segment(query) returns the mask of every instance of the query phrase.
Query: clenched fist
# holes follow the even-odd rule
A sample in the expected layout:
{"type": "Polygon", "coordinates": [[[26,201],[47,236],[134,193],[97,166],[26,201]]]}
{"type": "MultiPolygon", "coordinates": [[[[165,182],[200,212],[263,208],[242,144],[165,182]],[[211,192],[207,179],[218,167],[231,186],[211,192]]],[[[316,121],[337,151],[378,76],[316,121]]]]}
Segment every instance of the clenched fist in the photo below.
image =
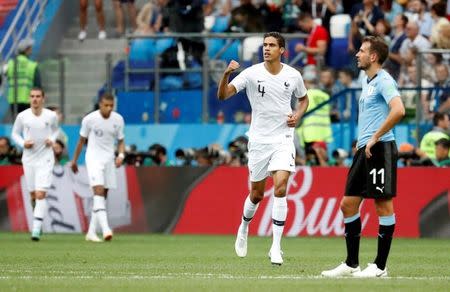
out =
{"type": "Polygon", "coordinates": [[[237,62],[233,60],[231,60],[226,70],[225,69],[225,74],[230,74],[236,70],[240,67],[240,64],[237,62]]]}

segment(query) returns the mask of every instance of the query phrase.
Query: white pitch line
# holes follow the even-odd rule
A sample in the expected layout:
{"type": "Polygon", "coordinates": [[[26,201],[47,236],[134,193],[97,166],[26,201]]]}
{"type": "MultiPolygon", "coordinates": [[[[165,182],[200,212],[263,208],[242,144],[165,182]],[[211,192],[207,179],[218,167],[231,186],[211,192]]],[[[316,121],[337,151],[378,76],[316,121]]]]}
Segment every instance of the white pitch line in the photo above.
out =
{"type": "MultiPolygon", "coordinates": [[[[36,280],[41,279],[54,280],[77,279],[105,279],[112,280],[116,279],[121,280],[128,280],[135,279],[142,280],[173,279],[187,278],[192,279],[219,279],[242,280],[320,280],[329,280],[356,279],[351,277],[333,278],[327,278],[316,275],[287,275],[275,276],[271,275],[249,276],[238,276],[229,274],[191,273],[170,273],[162,275],[144,275],[140,274],[120,275],[107,275],[98,273],[97,276],[87,274],[89,273],[76,275],[72,270],[72,275],[55,275],[48,276],[48,275],[39,276],[33,275],[7,276],[0,276],[0,280],[13,280],[17,279],[26,280],[36,280]]],[[[448,276],[420,277],[408,276],[397,276],[393,277],[379,278],[385,280],[442,280],[449,281],[450,277],[448,276]]],[[[4,274],[10,271],[1,270],[4,274]]]]}

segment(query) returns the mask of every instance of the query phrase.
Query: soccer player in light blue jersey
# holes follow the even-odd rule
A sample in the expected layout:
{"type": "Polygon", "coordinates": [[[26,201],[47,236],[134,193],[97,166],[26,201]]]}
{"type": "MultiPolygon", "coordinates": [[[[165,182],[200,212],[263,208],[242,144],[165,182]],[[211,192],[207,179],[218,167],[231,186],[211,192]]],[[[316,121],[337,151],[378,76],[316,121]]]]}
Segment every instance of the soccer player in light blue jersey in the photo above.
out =
{"type": "Polygon", "coordinates": [[[388,55],[388,45],[379,37],[370,36],[364,38],[361,47],[356,55],[359,68],[365,71],[367,77],[362,83],[362,91],[359,103],[359,110],[357,151],[348,174],[345,193],[340,206],[344,216],[347,259],[336,268],[322,272],[322,276],[331,277],[353,276],[358,277],[387,277],[386,263],[390,248],[395,227],[395,218],[393,200],[396,194],[396,177],[397,149],[392,129],[402,118],[405,113],[404,107],[395,80],[381,67],[388,55]],[[366,198],[374,199],[377,214],[379,218],[379,229],[377,254],[375,260],[362,271],[359,266],[359,248],[361,228],[361,221],[359,211],[360,203],[366,198]]]}

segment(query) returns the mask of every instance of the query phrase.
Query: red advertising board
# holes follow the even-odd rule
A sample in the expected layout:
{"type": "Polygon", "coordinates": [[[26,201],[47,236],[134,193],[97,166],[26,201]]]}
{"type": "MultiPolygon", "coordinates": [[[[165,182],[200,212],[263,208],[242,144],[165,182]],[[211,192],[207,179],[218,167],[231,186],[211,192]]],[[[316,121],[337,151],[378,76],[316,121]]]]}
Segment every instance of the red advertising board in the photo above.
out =
{"type": "MultiPolygon", "coordinates": [[[[192,168],[188,167],[128,167],[118,169],[118,189],[108,195],[108,211],[111,223],[117,232],[159,232],[181,234],[235,234],[241,219],[243,203],[249,191],[249,185],[247,168],[243,167],[192,168]]],[[[322,168],[300,167],[295,175],[291,176],[287,187],[288,216],[284,231],[287,236],[340,236],[344,234],[343,218],[338,206],[343,194],[347,172],[346,168],[322,168]]],[[[405,237],[431,236],[450,237],[450,168],[401,168],[398,175],[398,194],[394,201],[397,221],[396,236],[405,237]]],[[[47,232],[83,232],[86,228],[92,202],[92,193],[86,182],[86,172],[74,176],[65,168],[54,172],[53,188],[49,193],[54,212],[50,214],[51,220],[47,225],[47,232]]],[[[4,210],[0,216],[0,225],[4,230],[25,231],[29,229],[32,213],[20,166],[0,167],[0,210],[4,210]]],[[[250,234],[263,236],[271,234],[271,223],[273,184],[270,177],[267,182],[265,196],[250,226],[250,234]]],[[[361,215],[364,235],[376,236],[378,231],[378,220],[372,200],[367,200],[362,204],[361,215]]]]}
{"type": "MultiPolygon", "coordinates": [[[[343,236],[344,230],[342,214],[339,209],[339,205],[344,189],[347,172],[347,168],[316,168],[304,167],[298,169],[297,173],[289,180],[287,194],[289,211],[284,233],[289,236],[343,236]]],[[[248,193],[248,177],[246,169],[219,167],[193,189],[187,201],[182,215],[173,231],[175,233],[235,234],[241,219],[243,203],[248,193]]],[[[399,170],[398,185],[398,194],[395,200],[395,212],[397,220],[396,235],[403,237],[419,237],[420,213],[436,198],[444,195],[447,203],[446,222],[450,223],[450,211],[448,207],[450,183],[450,169],[426,168],[405,168],[399,170]]],[[[255,235],[269,235],[271,231],[271,213],[273,185],[269,178],[266,188],[265,198],[262,202],[250,226],[249,233],[255,235]]],[[[378,218],[375,212],[372,200],[364,200],[361,212],[364,235],[376,236],[378,231],[378,218]]],[[[433,228],[433,220],[432,216],[423,222],[424,227],[433,228]]]]}

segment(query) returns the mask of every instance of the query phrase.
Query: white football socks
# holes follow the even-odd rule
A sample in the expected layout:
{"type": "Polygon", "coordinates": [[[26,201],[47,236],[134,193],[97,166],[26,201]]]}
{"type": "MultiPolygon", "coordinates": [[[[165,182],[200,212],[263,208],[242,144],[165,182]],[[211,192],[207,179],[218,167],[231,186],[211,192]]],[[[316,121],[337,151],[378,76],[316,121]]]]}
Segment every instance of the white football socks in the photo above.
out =
{"type": "Polygon", "coordinates": [[[286,197],[274,197],[272,213],[273,224],[272,225],[273,239],[272,248],[281,249],[281,240],[284,228],[284,226],[287,216],[287,201],[286,197]]]}
{"type": "Polygon", "coordinates": [[[247,228],[257,209],[259,205],[259,202],[258,204],[254,204],[250,199],[250,195],[249,194],[245,201],[244,205],[242,222],[241,224],[244,229],[246,229],[247,228]]]}
{"type": "Polygon", "coordinates": [[[97,213],[92,217],[96,220],[98,220],[98,222],[101,228],[103,233],[111,231],[111,230],[108,224],[107,217],[106,206],[105,201],[105,197],[96,195],[94,195],[93,206],[93,212],[97,213]]]}
{"type": "Polygon", "coordinates": [[[42,227],[43,220],[46,214],[47,210],[47,201],[44,197],[44,199],[37,199],[33,214],[34,215],[33,226],[32,230],[38,230],[40,231],[42,227]]]}

